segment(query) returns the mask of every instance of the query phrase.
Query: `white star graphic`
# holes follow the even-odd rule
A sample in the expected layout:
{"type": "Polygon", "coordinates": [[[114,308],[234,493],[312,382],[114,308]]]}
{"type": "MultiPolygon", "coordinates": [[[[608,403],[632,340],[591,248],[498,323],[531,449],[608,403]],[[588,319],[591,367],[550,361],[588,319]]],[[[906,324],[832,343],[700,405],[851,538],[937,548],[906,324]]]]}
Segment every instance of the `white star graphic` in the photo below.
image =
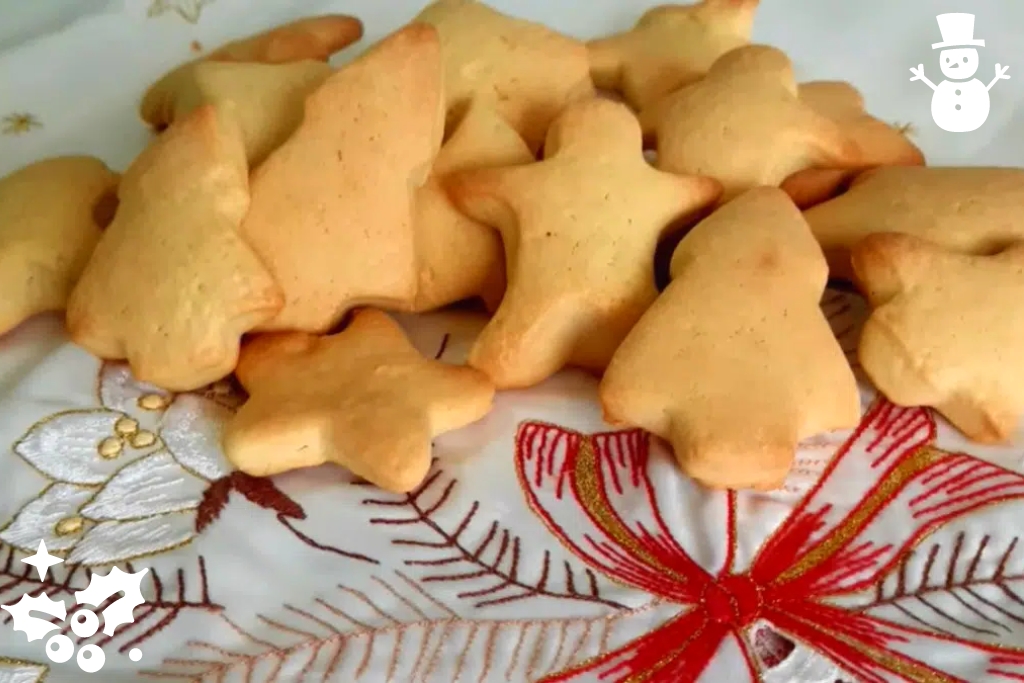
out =
{"type": "Polygon", "coordinates": [[[45,580],[49,567],[58,564],[63,563],[63,560],[55,556],[49,554],[44,543],[42,539],[35,554],[20,560],[27,564],[32,565],[37,569],[41,581],[45,580]]]}

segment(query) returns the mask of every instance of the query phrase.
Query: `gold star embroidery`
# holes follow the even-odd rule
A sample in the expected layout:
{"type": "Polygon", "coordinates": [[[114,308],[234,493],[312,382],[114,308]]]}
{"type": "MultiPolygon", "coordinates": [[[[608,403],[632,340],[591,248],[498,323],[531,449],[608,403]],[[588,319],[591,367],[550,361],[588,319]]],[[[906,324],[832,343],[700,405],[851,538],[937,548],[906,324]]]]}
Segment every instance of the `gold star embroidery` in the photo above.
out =
{"type": "Polygon", "coordinates": [[[198,23],[204,6],[211,4],[215,0],[153,0],[146,15],[151,18],[161,16],[168,12],[173,12],[177,14],[188,23],[194,24],[198,23]]]}
{"type": "Polygon", "coordinates": [[[34,115],[27,113],[13,113],[3,117],[0,121],[2,124],[1,132],[6,135],[20,135],[25,134],[36,128],[41,128],[42,124],[34,115]]]}

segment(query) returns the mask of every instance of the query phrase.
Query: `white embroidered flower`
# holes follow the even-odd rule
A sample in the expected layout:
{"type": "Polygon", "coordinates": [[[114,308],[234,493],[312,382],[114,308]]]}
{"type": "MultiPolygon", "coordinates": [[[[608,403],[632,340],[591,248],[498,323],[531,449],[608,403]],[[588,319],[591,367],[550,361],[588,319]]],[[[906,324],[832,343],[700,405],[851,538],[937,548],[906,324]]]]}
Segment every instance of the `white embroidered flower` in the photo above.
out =
{"type": "Polygon", "coordinates": [[[208,487],[231,472],[219,449],[219,429],[238,401],[229,384],[216,385],[203,393],[172,394],[135,381],[124,364],[105,364],[100,373],[99,388],[100,408],[60,412],[37,423],[14,445],[14,452],[51,482],[0,531],[0,540],[30,553],[44,539],[49,550],[64,554],[68,562],[90,565],[108,565],[171,550],[192,541],[197,532],[197,512],[208,487]]]}

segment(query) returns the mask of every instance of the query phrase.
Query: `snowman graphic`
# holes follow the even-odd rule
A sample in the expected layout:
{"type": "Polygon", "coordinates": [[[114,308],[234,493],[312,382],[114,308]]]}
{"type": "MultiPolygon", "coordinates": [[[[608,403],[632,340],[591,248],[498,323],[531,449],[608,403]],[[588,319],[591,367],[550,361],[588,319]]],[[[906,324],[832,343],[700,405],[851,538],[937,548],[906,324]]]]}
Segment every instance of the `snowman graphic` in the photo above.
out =
{"type": "Polygon", "coordinates": [[[922,64],[911,68],[911,81],[922,81],[933,90],[931,111],[934,122],[942,129],[948,132],[969,132],[979,129],[986,121],[990,112],[990,98],[989,91],[998,80],[1011,78],[1006,74],[1008,67],[995,64],[995,77],[987,85],[973,77],[978,70],[979,56],[976,47],[984,47],[986,41],[974,38],[975,15],[967,13],[947,13],[936,16],[943,41],[932,45],[932,49],[941,49],[939,57],[942,74],[948,79],[936,85],[925,76],[922,64]]]}

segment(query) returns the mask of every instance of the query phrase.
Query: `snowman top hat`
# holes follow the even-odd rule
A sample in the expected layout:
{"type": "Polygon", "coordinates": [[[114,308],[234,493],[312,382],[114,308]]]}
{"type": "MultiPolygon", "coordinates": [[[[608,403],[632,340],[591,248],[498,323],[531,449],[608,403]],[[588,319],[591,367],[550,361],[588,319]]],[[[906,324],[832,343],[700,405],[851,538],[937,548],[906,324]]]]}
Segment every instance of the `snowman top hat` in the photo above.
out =
{"type": "Polygon", "coordinates": [[[974,46],[984,47],[986,42],[982,39],[974,39],[975,15],[968,13],[947,13],[936,16],[943,40],[942,42],[932,44],[932,49],[974,46]]]}

